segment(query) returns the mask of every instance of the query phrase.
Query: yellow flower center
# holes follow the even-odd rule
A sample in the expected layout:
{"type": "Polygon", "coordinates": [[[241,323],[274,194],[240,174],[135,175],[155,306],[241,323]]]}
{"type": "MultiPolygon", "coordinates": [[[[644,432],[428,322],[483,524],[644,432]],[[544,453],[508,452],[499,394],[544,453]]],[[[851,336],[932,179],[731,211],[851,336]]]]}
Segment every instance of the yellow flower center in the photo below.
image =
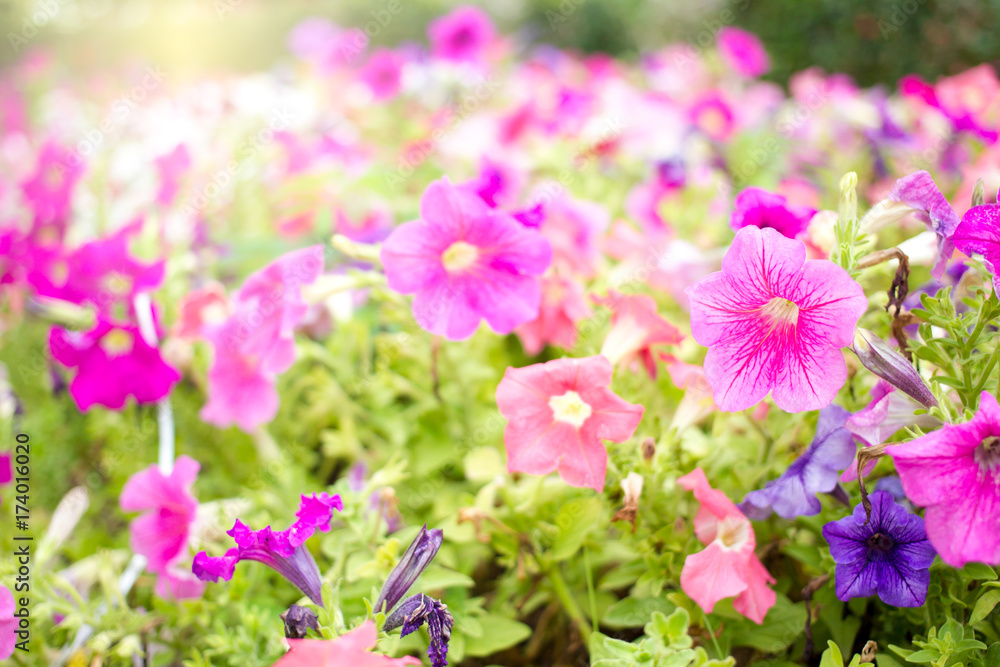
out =
{"type": "Polygon", "coordinates": [[[721,542],[722,546],[729,549],[741,547],[749,537],[749,522],[740,517],[730,516],[722,520],[719,524],[716,539],[721,542]]]}
{"type": "Polygon", "coordinates": [[[570,424],[577,428],[581,427],[592,414],[592,407],[583,400],[581,396],[575,391],[568,391],[564,394],[551,397],[549,403],[555,420],[561,422],[570,424]]]}
{"type": "Polygon", "coordinates": [[[100,345],[105,352],[111,357],[117,357],[122,355],[131,351],[134,343],[134,339],[133,335],[126,331],[119,329],[113,329],[101,338],[100,345]]]}
{"type": "Polygon", "coordinates": [[[780,326],[787,325],[796,326],[799,314],[799,308],[796,303],[784,298],[779,297],[775,297],[765,304],[761,312],[772,322],[772,328],[776,328],[780,326]]]}
{"type": "Polygon", "coordinates": [[[479,249],[474,245],[461,241],[457,241],[449,246],[444,252],[442,256],[442,262],[446,270],[450,272],[461,271],[466,269],[475,264],[479,256],[479,249]]]}

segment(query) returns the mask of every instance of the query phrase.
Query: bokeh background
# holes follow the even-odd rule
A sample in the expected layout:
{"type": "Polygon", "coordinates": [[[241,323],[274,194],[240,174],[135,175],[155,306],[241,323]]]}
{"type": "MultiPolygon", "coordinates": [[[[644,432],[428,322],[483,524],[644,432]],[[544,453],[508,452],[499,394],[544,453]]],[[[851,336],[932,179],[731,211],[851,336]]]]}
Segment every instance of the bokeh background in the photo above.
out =
{"type": "MultiPolygon", "coordinates": [[[[1000,64],[1000,41],[995,30],[1000,21],[1000,0],[706,0],[496,0],[476,2],[488,10],[503,31],[525,47],[540,43],[631,57],[669,42],[707,40],[722,23],[750,29],[762,38],[775,64],[768,78],[783,83],[792,72],[814,65],[852,75],[861,85],[892,84],[908,72],[932,79],[985,62],[1000,64]]],[[[65,67],[82,72],[135,61],[156,63],[178,76],[237,70],[252,71],[278,65],[286,58],[285,35],[300,19],[313,15],[325,16],[344,26],[373,27],[366,31],[374,44],[396,44],[408,40],[423,41],[427,22],[457,3],[432,0],[0,0],[0,21],[7,44],[0,51],[0,66],[19,58],[29,46],[43,45],[52,49],[65,67]],[[392,2],[399,8],[385,26],[370,22],[392,2]],[[17,38],[31,32],[31,17],[47,19],[24,44],[17,38]]]]}

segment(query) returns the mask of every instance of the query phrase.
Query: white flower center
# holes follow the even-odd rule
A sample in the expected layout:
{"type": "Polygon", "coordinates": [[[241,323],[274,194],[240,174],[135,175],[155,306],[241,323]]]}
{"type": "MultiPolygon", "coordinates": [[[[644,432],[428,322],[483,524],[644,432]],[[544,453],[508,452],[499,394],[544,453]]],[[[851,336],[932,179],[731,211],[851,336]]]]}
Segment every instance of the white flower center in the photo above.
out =
{"type": "Polygon", "coordinates": [[[461,241],[457,241],[449,246],[442,255],[442,262],[446,270],[450,272],[460,271],[468,268],[474,264],[478,260],[479,254],[479,249],[474,245],[461,241]]]}
{"type": "Polygon", "coordinates": [[[762,314],[769,318],[772,324],[772,328],[776,328],[780,326],[787,325],[796,326],[799,314],[799,308],[797,304],[787,299],[779,297],[774,297],[761,309],[762,314]]]}
{"type": "Polygon", "coordinates": [[[592,407],[583,400],[581,396],[575,391],[568,391],[564,394],[551,397],[549,403],[555,420],[570,424],[577,428],[581,427],[592,414],[592,407]]]}
{"type": "Polygon", "coordinates": [[[733,516],[728,516],[719,522],[717,532],[716,540],[720,542],[724,549],[737,549],[743,546],[749,538],[749,523],[745,518],[733,516]]]}
{"type": "Polygon", "coordinates": [[[100,341],[100,345],[109,357],[117,357],[129,352],[133,349],[134,338],[129,332],[119,329],[113,329],[103,336],[100,341]]]}

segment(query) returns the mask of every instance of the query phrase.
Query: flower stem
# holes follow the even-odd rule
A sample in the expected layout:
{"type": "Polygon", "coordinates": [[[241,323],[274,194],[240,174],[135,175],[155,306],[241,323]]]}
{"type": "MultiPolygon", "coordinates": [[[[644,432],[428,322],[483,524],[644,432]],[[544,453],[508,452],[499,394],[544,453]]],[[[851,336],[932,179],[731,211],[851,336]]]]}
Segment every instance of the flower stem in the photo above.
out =
{"type": "Polygon", "coordinates": [[[592,631],[560,572],[558,564],[553,563],[548,569],[547,575],[555,594],[566,612],[575,623],[585,643],[589,644],[590,635],[592,631]]]}
{"type": "Polygon", "coordinates": [[[719,659],[724,658],[723,653],[719,645],[713,629],[707,614],[706,615],[703,610],[703,618],[705,626],[711,638],[713,646],[719,659]]]}
{"type": "Polygon", "coordinates": [[[598,619],[596,594],[590,558],[589,551],[585,546],[584,551],[584,564],[586,572],[590,611],[593,631],[596,632],[599,630],[598,619]]]}

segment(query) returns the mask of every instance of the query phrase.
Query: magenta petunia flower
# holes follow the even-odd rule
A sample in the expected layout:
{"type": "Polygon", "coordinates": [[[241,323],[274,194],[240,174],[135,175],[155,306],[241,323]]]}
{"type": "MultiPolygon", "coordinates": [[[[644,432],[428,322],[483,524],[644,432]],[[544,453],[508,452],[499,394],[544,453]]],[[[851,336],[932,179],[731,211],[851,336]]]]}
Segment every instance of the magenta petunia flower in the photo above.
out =
{"type": "Polygon", "coordinates": [[[77,154],[52,142],[47,142],[39,152],[34,174],[21,184],[21,189],[33,212],[35,225],[53,225],[59,229],[61,238],[71,211],[73,192],[85,169],[83,161],[77,154]]]}
{"type": "Polygon", "coordinates": [[[6,660],[12,656],[16,648],[17,638],[16,632],[19,624],[18,619],[14,616],[16,609],[14,596],[6,586],[0,584],[0,660],[6,660]]]}
{"type": "Polygon", "coordinates": [[[53,357],[63,365],[78,370],[68,389],[81,410],[85,411],[96,404],[117,410],[123,407],[128,396],[133,396],[138,403],[153,403],[163,398],[180,378],[180,374],[163,360],[158,349],[148,344],[141,335],[138,328],[130,324],[121,324],[99,317],[94,328],[86,332],[73,332],[60,328],[50,330],[49,345],[53,357]]]}
{"type": "Polygon", "coordinates": [[[394,97],[401,91],[402,73],[406,60],[402,55],[392,50],[382,48],[373,52],[364,66],[359,72],[359,77],[370,89],[376,100],[383,101],[394,97]]]}
{"type": "Polygon", "coordinates": [[[711,274],[685,290],[690,300],[692,333],[697,342],[709,348],[704,364],[707,378],[712,387],[716,404],[723,410],[736,411],[751,407],[771,392],[776,405],[791,413],[819,409],[829,404],[847,378],[846,366],[840,348],[851,344],[856,323],[868,306],[863,290],[844,270],[827,260],[806,260],[806,249],[802,242],[786,238],[773,229],[741,228],[723,260],[722,271],[711,274]]]}
{"type": "Polygon", "coordinates": [[[324,269],[323,247],[318,245],[287,253],[250,276],[232,298],[232,313],[220,325],[203,327],[214,351],[214,358],[208,373],[209,399],[201,412],[202,419],[221,428],[235,423],[248,432],[274,418],[279,407],[279,398],[275,388],[276,376],[286,371],[295,361],[294,329],[306,315],[309,306],[302,300],[301,287],[315,281],[324,269]]]}
{"type": "Polygon", "coordinates": [[[607,463],[607,452],[601,440],[622,442],[632,436],[642,417],[644,407],[626,402],[609,389],[614,367],[605,357],[599,355],[581,359],[559,359],[522,368],[508,368],[496,391],[497,405],[502,416],[508,420],[504,434],[509,471],[543,475],[558,470],[560,477],[571,485],[603,490],[607,463]]]}
{"type": "Polygon", "coordinates": [[[427,331],[455,340],[466,339],[474,333],[483,318],[496,333],[506,334],[538,316],[541,297],[539,279],[551,262],[551,246],[538,232],[527,228],[499,209],[491,209],[477,195],[454,186],[445,178],[429,185],[421,200],[421,219],[398,226],[383,243],[381,257],[389,287],[402,294],[414,294],[412,310],[417,323],[427,331]]]}
{"type": "Polygon", "coordinates": [[[739,74],[746,77],[757,77],[767,73],[770,68],[770,60],[759,38],[754,34],[735,27],[727,26],[720,30],[717,37],[718,48],[722,57],[730,67],[739,74]]]}
{"type": "Polygon", "coordinates": [[[160,181],[160,185],[155,201],[162,206],[170,206],[175,200],[180,187],[182,177],[191,165],[190,155],[187,148],[184,144],[178,144],[171,152],[158,157],[154,161],[160,181]]]}
{"type": "Polygon", "coordinates": [[[927,229],[934,232],[938,239],[938,251],[932,269],[932,276],[937,279],[941,278],[954,249],[953,236],[959,224],[960,220],[957,214],[937,187],[929,173],[925,171],[917,171],[901,179],[897,180],[890,194],[889,199],[911,208],[918,219],[925,223],[927,229]]]}
{"type": "Polygon", "coordinates": [[[968,256],[981,255],[995,277],[1000,269],[1000,204],[986,204],[971,208],[963,216],[951,239],[954,244],[960,251],[968,256]]]}
{"type": "Polygon", "coordinates": [[[757,624],[762,624],[768,610],[776,603],[776,593],[768,586],[775,581],[755,554],[756,540],[751,523],[725,494],[711,487],[702,468],[697,469],[677,480],[678,485],[693,492],[700,505],[694,524],[696,536],[706,547],[703,551],[687,556],[680,577],[681,589],[708,614],[719,600],[735,596],[732,608],[757,624]]]}
{"type": "Polygon", "coordinates": [[[906,443],[888,447],[887,451],[893,459],[907,497],[915,504],[926,508],[925,517],[928,538],[946,563],[957,568],[973,561],[995,566],[1000,564],[1000,408],[995,397],[983,391],[978,411],[971,421],[954,425],[947,424],[938,430],[906,443]]]}
{"type": "Polygon", "coordinates": [[[201,465],[189,456],[179,456],[170,475],[164,475],[158,466],[153,465],[131,476],[124,486],[118,503],[124,512],[144,512],[130,524],[132,551],[147,557],[149,570],[158,574],[157,591],[162,597],[184,598],[201,596],[204,585],[177,572],[179,563],[187,554],[187,547],[198,508],[198,502],[190,492],[201,465]]]}
{"type": "Polygon", "coordinates": [[[310,497],[303,495],[295,524],[283,531],[274,531],[269,526],[261,530],[254,531],[238,520],[227,534],[234,538],[238,548],[228,550],[223,557],[210,557],[203,551],[195,555],[192,571],[202,581],[218,582],[220,578],[228,581],[232,578],[237,562],[248,560],[260,562],[272,568],[296,586],[317,605],[323,606],[321,592],[321,576],[313,557],[303,544],[318,530],[328,533],[333,510],[343,511],[343,504],[339,495],[330,496],[324,492],[310,497]]]}
{"type": "Polygon", "coordinates": [[[809,207],[789,205],[785,197],[756,187],[747,187],[737,196],[734,203],[735,207],[731,217],[731,227],[736,231],[747,226],[774,229],[786,237],[793,238],[806,231],[812,218],[817,211],[809,207]]]}
{"type": "Polygon", "coordinates": [[[446,60],[460,62],[477,62],[482,59],[486,50],[495,39],[495,29],[490,16],[476,6],[463,5],[456,8],[448,14],[432,21],[428,28],[428,34],[431,42],[433,55],[446,60]]]}
{"type": "Polygon", "coordinates": [[[736,127],[736,119],[732,108],[727,102],[721,93],[716,91],[708,91],[689,109],[690,122],[712,140],[721,142],[729,139],[736,127]]]}

